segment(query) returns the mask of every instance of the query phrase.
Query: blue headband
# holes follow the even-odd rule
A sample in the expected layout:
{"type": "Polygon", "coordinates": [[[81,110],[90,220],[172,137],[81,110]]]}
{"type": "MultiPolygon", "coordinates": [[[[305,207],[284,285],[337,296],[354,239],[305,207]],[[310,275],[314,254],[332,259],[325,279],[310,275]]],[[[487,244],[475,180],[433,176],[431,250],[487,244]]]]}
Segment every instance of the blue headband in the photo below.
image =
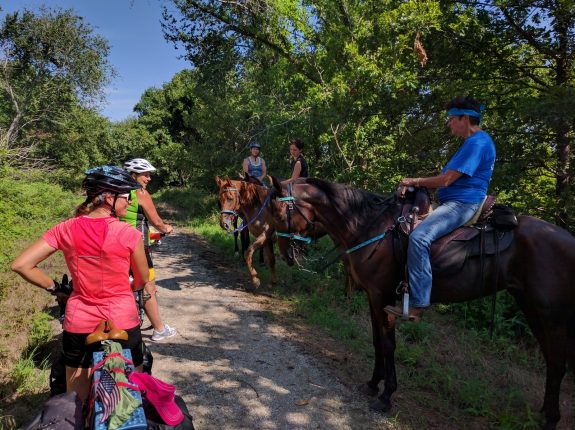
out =
{"type": "Polygon", "coordinates": [[[452,115],[456,116],[467,115],[471,117],[475,117],[481,119],[481,113],[478,112],[474,110],[470,109],[469,109],[452,108],[448,110],[448,115],[452,115]]]}

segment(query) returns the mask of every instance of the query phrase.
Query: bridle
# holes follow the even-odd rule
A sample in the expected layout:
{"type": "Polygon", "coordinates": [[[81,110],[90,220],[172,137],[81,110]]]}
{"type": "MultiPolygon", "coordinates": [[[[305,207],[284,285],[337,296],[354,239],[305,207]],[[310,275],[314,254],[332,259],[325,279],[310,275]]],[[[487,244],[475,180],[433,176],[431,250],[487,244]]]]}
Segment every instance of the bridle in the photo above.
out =
{"type": "Polygon", "coordinates": [[[223,194],[228,192],[232,192],[234,196],[234,202],[233,209],[224,209],[220,211],[220,214],[232,215],[236,219],[242,215],[236,211],[239,210],[240,206],[238,191],[240,191],[235,187],[225,187],[227,188],[223,188],[220,192],[220,199],[223,194]]]}
{"type": "MultiPolygon", "coordinates": [[[[344,256],[353,253],[358,250],[370,245],[375,245],[367,258],[368,260],[376,252],[382,240],[386,238],[389,233],[397,229],[400,224],[406,221],[405,216],[399,216],[392,224],[385,228],[383,232],[362,242],[344,250],[338,253],[338,255],[318,270],[321,272],[344,256]]],[[[311,227],[315,228],[314,224],[302,211],[297,205],[293,196],[291,182],[288,186],[288,197],[282,197],[277,200],[287,202],[288,232],[275,232],[279,236],[290,238],[290,245],[293,249],[297,247],[296,242],[298,240],[306,244],[310,244],[313,240],[309,237],[302,237],[292,232],[291,214],[296,209],[311,227]]],[[[378,213],[363,230],[366,231],[376,222],[385,211],[385,210],[378,213]]],[[[340,247],[337,243],[334,248],[321,258],[323,260],[331,253],[340,247]]]]}
{"type": "Polygon", "coordinates": [[[240,232],[259,219],[262,213],[268,205],[272,197],[272,193],[270,191],[264,201],[260,206],[255,216],[251,220],[247,220],[244,215],[238,212],[241,207],[241,203],[239,197],[239,190],[235,187],[226,187],[220,191],[220,196],[227,192],[234,192],[234,196],[238,196],[236,199],[235,197],[234,209],[224,209],[220,211],[220,215],[231,215],[237,219],[239,217],[244,218],[244,220],[241,225],[241,226],[231,231],[228,231],[228,234],[232,234],[240,232]]]}
{"type": "Polygon", "coordinates": [[[309,245],[312,241],[312,237],[304,237],[294,233],[293,222],[293,214],[295,210],[303,217],[307,224],[306,229],[309,225],[313,231],[315,229],[315,225],[304,213],[297,204],[292,192],[292,183],[288,183],[288,196],[277,198],[278,202],[286,202],[286,212],[288,227],[288,232],[275,231],[277,236],[289,238],[292,245],[299,241],[309,245]]]}

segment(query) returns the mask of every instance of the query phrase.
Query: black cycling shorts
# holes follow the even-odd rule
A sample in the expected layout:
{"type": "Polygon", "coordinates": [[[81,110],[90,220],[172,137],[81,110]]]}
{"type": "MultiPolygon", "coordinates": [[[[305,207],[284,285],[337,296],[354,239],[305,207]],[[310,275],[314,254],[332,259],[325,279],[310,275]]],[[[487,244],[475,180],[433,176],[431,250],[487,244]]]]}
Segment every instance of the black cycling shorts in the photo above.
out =
{"type": "MultiPolygon", "coordinates": [[[[102,351],[102,346],[100,341],[86,346],[85,341],[88,334],[80,334],[63,331],[63,345],[65,365],[72,368],[90,368],[92,365],[92,356],[94,351],[102,351]]],[[[143,363],[143,356],[144,346],[139,325],[125,331],[128,333],[128,341],[118,340],[123,349],[130,349],[134,366],[137,367],[143,363]]]]}

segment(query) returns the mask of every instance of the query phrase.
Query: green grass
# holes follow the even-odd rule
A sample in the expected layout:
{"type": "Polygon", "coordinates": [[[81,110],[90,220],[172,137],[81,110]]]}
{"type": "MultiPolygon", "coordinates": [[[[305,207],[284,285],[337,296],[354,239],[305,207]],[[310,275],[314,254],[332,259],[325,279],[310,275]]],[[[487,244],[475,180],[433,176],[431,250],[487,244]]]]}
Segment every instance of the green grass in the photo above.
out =
{"type": "Polygon", "coordinates": [[[16,388],[16,392],[20,394],[30,394],[45,391],[48,384],[48,380],[50,371],[51,363],[48,358],[45,358],[38,364],[35,358],[36,350],[31,350],[29,354],[20,358],[16,363],[11,373],[12,380],[16,388]]]}
{"type": "MultiPolygon", "coordinates": [[[[37,239],[51,226],[73,215],[74,207],[81,202],[82,198],[57,186],[49,173],[31,171],[21,172],[4,168],[0,173],[0,240],[3,245],[3,251],[0,255],[0,318],[5,325],[0,347],[0,397],[9,401],[0,405],[0,428],[14,428],[19,421],[30,419],[29,410],[47,396],[50,361],[49,357],[50,341],[52,337],[51,316],[41,311],[53,301],[52,297],[28,284],[9,270],[11,261],[29,244],[37,239]]],[[[51,275],[60,276],[63,269],[61,256],[55,256],[41,266],[51,275]]]]}

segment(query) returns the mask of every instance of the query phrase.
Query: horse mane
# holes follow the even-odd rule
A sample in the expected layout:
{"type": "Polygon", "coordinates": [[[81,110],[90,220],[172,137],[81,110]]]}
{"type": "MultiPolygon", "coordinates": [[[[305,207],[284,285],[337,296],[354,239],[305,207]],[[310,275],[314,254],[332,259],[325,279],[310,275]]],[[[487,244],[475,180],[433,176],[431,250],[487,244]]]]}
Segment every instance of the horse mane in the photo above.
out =
{"type": "Polygon", "coordinates": [[[240,181],[241,185],[240,197],[245,204],[256,205],[262,204],[260,199],[257,191],[257,187],[255,183],[248,182],[244,181],[240,181]]]}
{"type": "Polygon", "coordinates": [[[358,189],[348,185],[332,182],[317,178],[307,178],[305,183],[314,186],[324,193],[332,206],[341,218],[343,222],[347,224],[348,229],[355,229],[369,225],[375,222],[377,217],[394,206],[396,200],[394,195],[388,196],[384,196],[374,193],[358,189]]]}

